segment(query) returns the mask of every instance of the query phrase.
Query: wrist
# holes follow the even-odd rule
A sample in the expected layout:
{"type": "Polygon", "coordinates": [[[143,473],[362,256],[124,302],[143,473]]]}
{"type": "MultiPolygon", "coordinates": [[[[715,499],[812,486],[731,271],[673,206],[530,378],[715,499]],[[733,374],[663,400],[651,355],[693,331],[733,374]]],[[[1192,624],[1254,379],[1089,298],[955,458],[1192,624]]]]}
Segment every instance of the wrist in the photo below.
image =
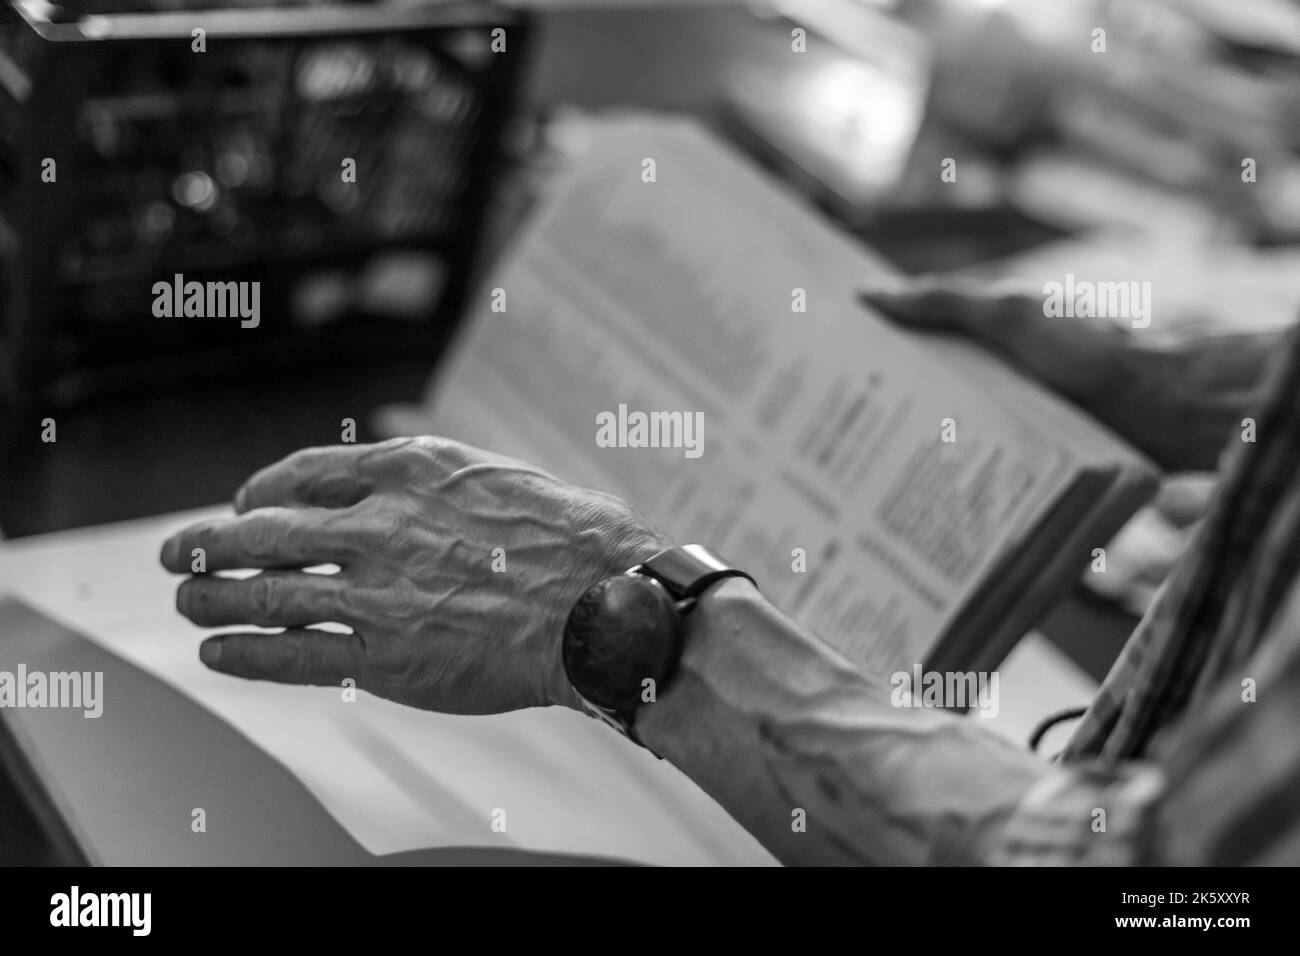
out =
{"type": "Polygon", "coordinates": [[[655,703],[643,708],[638,720],[638,728],[649,746],[672,761],[681,747],[688,747],[701,722],[720,719],[719,708],[732,714],[756,715],[803,709],[807,693],[866,700],[874,696],[862,675],[820,639],[802,629],[777,609],[752,583],[743,578],[725,579],[708,590],[688,619],[677,676],[655,703]]]}
{"type": "Polygon", "coordinates": [[[743,636],[733,627],[724,627],[727,622],[734,623],[766,613],[766,609],[774,610],[751,580],[743,577],[732,577],[719,580],[701,595],[687,621],[684,657],[698,641],[711,639],[715,635],[743,636]]]}
{"type": "Polygon", "coordinates": [[[620,561],[614,572],[589,585],[570,610],[561,641],[560,657],[572,693],[566,699],[591,716],[599,718],[639,743],[634,725],[645,704],[653,703],[672,683],[681,660],[687,628],[702,607],[711,608],[758,594],[755,586],[746,580],[742,588],[733,587],[743,574],[701,545],[661,547],[667,542],[644,540],[637,547],[654,549],[640,560],[620,561]]]}
{"type": "Polygon", "coordinates": [[[649,527],[639,527],[635,530],[622,534],[607,550],[609,557],[605,576],[623,573],[665,550],[674,547],[675,543],[670,537],[649,527]]]}

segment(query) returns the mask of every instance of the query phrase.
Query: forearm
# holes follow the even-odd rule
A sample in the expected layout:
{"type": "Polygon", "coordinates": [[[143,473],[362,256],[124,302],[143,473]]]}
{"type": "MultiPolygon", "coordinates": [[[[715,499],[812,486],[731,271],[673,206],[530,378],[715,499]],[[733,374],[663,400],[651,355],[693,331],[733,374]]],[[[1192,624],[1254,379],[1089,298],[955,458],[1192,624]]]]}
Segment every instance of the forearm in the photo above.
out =
{"type": "Polygon", "coordinates": [[[643,707],[636,725],[643,740],[704,788],[778,857],[788,863],[872,863],[979,862],[995,842],[1002,824],[1031,785],[1048,769],[1046,764],[966,720],[943,712],[893,708],[886,682],[868,678],[771,607],[748,583],[736,580],[716,586],[691,616],[680,671],[656,703],[643,707]]]}

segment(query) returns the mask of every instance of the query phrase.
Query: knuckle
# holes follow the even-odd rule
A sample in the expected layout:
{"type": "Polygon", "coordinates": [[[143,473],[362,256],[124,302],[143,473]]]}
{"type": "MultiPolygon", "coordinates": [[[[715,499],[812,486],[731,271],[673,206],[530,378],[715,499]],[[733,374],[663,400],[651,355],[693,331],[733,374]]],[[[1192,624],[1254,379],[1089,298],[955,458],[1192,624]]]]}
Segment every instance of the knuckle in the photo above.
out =
{"type": "Polygon", "coordinates": [[[394,654],[385,654],[378,660],[369,663],[366,676],[367,683],[378,688],[391,688],[406,691],[419,685],[423,676],[424,664],[416,655],[394,654]]]}
{"type": "Polygon", "coordinates": [[[349,622],[375,619],[379,604],[368,599],[368,595],[366,589],[354,583],[342,582],[337,588],[333,587],[326,591],[325,601],[331,611],[340,621],[349,622]]]}
{"type": "Polygon", "coordinates": [[[317,467],[321,459],[329,453],[331,446],[311,446],[296,450],[284,458],[282,464],[291,471],[298,472],[309,471],[317,467]]]}
{"type": "Polygon", "coordinates": [[[436,449],[430,442],[427,436],[410,436],[390,440],[379,444],[377,448],[381,458],[401,466],[408,466],[414,462],[419,461],[436,454],[436,449]]]}
{"type": "Polygon", "coordinates": [[[331,448],[314,447],[300,450],[286,459],[286,469],[288,482],[295,491],[302,490],[304,486],[316,479],[323,473],[327,473],[334,458],[331,448]]]}
{"type": "Polygon", "coordinates": [[[274,552],[275,534],[275,526],[267,515],[255,514],[236,526],[234,536],[235,542],[240,551],[256,561],[268,557],[274,552]]]}
{"type": "Polygon", "coordinates": [[[392,676],[393,686],[409,689],[419,687],[423,681],[424,671],[424,663],[416,658],[410,657],[394,665],[392,669],[392,676]]]}
{"type": "Polygon", "coordinates": [[[377,547],[386,553],[394,553],[401,552],[404,548],[408,539],[409,524],[404,515],[396,511],[386,511],[372,518],[372,531],[377,547]]]}
{"type": "Polygon", "coordinates": [[[269,575],[262,574],[250,580],[249,595],[249,602],[252,612],[260,619],[272,618],[279,610],[281,602],[281,589],[277,580],[269,575]]]}
{"type": "Polygon", "coordinates": [[[441,436],[423,435],[412,439],[412,450],[416,457],[423,461],[434,463],[449,471],[461,467],[468,459],[465,446],[458,442],[441,436]]]}
{"type": "Polygon", "coordinates": [[[446,440],[426,435],[412,438],[409,444],[403,451],[403,458],[409,467],[426,467],[430,465],[441,465],[446,468],[447,456],[446,440]]]}
{"type": "Polygon", "coordinates": [[[382,479],[393,481],[405,481],[421,469],[434,453],[424,442],[423,437],[402,437],[376,443],[365,457],[366,467],[382,479]]]}
{"type": "Polygon", "coordinates": [[[402,626],[409,626],[428,619],[437,612],[436,607],[431,607],[432,602],[428,601],[417,586],[407,578],[403,577],[391,583],[384,593],[384,616],[402,626]]]}
{"type": "Polygon", "coordinates": [[[411,452],[422,455],[437,455],[442,452],[447,443],[446,439],[431,435],[411,436],[406,448],[411,452]]]}
{"type": "Polygon", "coordinates": [[[181,614],[192,621],[200,624],[212,618],[213,614],[213,582],[205,578],[191,578],[182,583],[177,589],[176,598],[176,607],[181,614]]]}
{"type": "Polygon", "coordinates": [[[304,554],[335,557],[341,560],[348,560],[363,556],[367,550],[367,538],[365,531],[375,515],[381,513],[381,506],[375,499],[367,498],[360,501],[330,510],[308,525],[303,525],[291,530],[296,548],[304,554]]]}
{"type": "Polygon", "coordinates": [[[215,520],[208,520],[192,526],[181,541],[181,555],[185,554],[194,547],[200,547],[211,552],[219,537],[219,522],[215,520]]]}
{"type": "Polygon", "coordinates": [[[352,595],[352,586],[346,583],[337,584],[333,581],[328,580],[315,583],[303,596],[302,603],[312,617],[320,621],[332,621],[345,622],[362,619],[364,615],[364,609],[359,607],[352,595]]]}

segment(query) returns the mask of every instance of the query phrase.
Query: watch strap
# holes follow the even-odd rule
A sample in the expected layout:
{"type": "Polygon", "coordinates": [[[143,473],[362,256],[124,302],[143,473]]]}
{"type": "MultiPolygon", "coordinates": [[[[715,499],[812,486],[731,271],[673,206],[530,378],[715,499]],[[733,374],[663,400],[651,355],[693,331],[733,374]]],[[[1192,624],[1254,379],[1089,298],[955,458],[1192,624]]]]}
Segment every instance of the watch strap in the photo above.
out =
{"type": "Polygon", "coordinates": [[[732,577],[742,577],[757,585],[751,575],[727,564],[724,560],[703,546],[696,544],[690,544],[664,550],[632,569],[629,573],[639,573],[653,578],[661,583],[676,600],[681,601],[697,598],[710,586],[723,578],[732,577]]]}
{"type": "Polygon", "coordinates": [[[582,711],[588,716],[598,720],[647,750],[660,760],[664,758],[641,740],[635,729],[635,710],[625,713],[613,708],[603,707],[592,702],[575,689],[574,693],[577,697],[582,711]]]}

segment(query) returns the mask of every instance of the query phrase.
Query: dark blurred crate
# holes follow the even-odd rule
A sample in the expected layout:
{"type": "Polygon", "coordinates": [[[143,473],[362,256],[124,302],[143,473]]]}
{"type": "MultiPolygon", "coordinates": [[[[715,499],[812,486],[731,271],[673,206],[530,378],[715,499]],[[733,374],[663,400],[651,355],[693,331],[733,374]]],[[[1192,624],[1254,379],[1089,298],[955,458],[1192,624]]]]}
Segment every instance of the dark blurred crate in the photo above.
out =
{"type": "Polygon", "coordinates": [[[175,0],[85,0],[58,8],[39,0],[4,0],[0,17],[0,386],[43,408],[72,404],[108,390],[253,374],[311,362],[344,361],[438,347],[463,301],[527,32],[521,15],[490,4],[293,3],[281,5],[175,0]],[[178,273],[187,281],[261,282],[260,327],[244,330],[237,318],[155,318],[153,287],[178,273]],[[413,284],[416,306],[392,311],[354,293],[363,272],[371,285],[413,284]],[[57,182],[41,182],[42,160],[57,161],[57,182]],[[355,160],[356,183],[343,182],[343,160],[355,160]],[[497,29],[505,30],[505,54],[490,49],[497,29]],[[193,29],[203,28],[206,52],[193,50],[193,29]],[[376,259],[391,263],[377,277],[376,259]]]}

